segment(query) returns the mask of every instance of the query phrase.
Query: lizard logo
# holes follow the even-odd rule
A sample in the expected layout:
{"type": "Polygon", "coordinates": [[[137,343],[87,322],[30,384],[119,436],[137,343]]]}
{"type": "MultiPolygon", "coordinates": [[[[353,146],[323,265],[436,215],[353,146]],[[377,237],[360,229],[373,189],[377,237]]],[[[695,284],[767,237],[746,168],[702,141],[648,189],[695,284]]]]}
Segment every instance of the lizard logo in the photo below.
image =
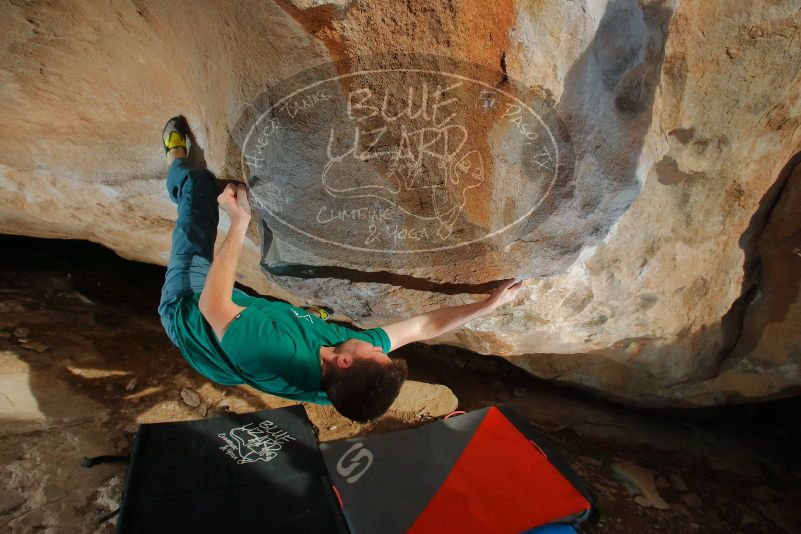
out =
{"type": "Polygon", "coordinates": [[[269,89],[243,117],[232,136],[241,138],[241,169],[255,207],[271,234],[294,248],[344,264],[394,265],[416,254],[425,255],[421,262],[453,261],[454,249],[464,258],[497,251],[531,233],[537,220],[532,216],[568,171],[564,130],[550,101],[528,88],[520,88],[486,68],[438,58],[421,57],[410,61],[353,71],[321,65],[269,89]]]}
{"type": "Polygon", "coordinates": [[[232,428],[229,432],[217,434],[226,444],[219,449],[240,464],[246,464],[260,461],[267,462],[276,458],[283,445],[296,439],[271,421],[265,420],[258,424],[250,423],[240,427],[232,428]]]}

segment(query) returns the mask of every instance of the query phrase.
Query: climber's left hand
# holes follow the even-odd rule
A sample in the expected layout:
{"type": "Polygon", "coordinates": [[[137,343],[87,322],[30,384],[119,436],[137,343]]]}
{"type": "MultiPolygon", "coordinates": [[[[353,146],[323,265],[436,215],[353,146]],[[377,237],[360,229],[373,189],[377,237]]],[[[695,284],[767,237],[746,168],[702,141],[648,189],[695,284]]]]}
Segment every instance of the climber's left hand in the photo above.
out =
{"type": "Polygon", "coordinates": [[[502,284],[495,288],[485,302],[492,310],[511,302],[515,299],[522,289],[522,280],[518,280],[513,278],[503,282],[502,284]]]}

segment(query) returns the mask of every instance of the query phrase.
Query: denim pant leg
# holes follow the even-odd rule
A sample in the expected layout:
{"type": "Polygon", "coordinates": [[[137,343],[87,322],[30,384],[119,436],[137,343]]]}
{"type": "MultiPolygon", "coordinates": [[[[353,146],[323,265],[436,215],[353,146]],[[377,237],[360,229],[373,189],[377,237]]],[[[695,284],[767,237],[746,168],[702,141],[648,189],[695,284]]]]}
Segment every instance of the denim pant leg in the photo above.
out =
{"type": "Polygon", "coordinates": [[[186,158],[179,158],[172,163],[169,169],[167,179],[167,190],[172,201],[177,204],[178,217],[172,237],[172,248],[158,309],[162,323],[169,338],[175,344],[173,320],[177,303],[186,294],[202,291],[213,257],[219,217],[216,182],[212,173],[204,169],[193,167],[186,158]]]}

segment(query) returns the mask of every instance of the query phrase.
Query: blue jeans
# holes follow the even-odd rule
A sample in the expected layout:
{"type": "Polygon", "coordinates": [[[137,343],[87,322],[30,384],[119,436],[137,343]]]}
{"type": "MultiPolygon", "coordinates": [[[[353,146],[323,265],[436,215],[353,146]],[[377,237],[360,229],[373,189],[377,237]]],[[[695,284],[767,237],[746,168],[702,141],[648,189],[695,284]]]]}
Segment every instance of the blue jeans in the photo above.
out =
{"type": "Polygon", "coordinates": [[[177,221],[172,237],[172,247],[158,310],[164,328],[171,341],[176,344],[173,325],[173,320],[178,302],[185,295],[202,291],[213,257],[219,217],[217,198],[217,187],[214,175],[210,171],[192,166],[187,158],[178,158],[171,164],[167,177],[167,188],[170,199],[177,204],[177,221]]]}

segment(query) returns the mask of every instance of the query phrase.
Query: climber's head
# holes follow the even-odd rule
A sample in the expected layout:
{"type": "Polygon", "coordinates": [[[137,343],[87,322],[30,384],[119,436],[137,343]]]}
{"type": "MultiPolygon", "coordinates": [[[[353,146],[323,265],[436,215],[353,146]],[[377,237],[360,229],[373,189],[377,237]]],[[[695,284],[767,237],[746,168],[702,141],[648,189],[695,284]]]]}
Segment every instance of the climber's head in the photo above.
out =
{"type": "Polygon", "coordinates": [[[333,347],[328,358],[324,358],[324,370],[321,388],[326,392],[334,407],[343,415],[357,422],[365,422],[378,417],[385,413],[397,396],[407,376],[407,367],[404,360],[392,360],[382,351],[369,343],[356,339],[350,339],[333,347]]]}

